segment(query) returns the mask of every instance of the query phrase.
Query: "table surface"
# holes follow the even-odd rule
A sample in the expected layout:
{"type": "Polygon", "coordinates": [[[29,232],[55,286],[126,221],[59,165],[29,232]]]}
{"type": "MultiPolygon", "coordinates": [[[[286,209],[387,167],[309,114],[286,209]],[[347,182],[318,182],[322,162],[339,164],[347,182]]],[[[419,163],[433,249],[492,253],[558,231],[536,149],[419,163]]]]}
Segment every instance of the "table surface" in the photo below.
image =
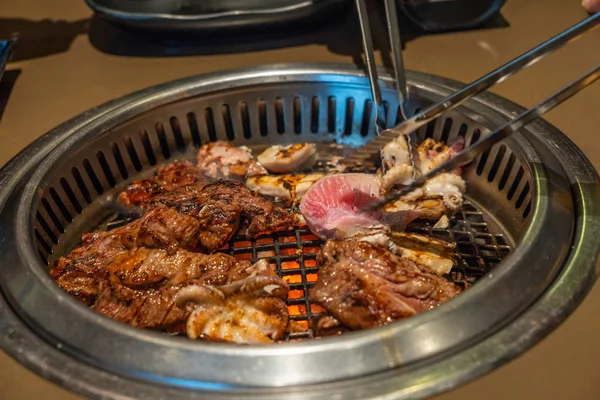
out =
{"type": "MultiPolygon", "coordinates": [[[[238,67],[284,62],[351,62],[354,42],[338,29],[337,34],[302,34],[288,44],[261,42],[259,49],[251,43],[238,51],[232,46],[206,46],[202,51],[180,48],[168,57],[162,57],[153,47],[132,44],[130,34],[116,32],[93,17],[83,0],[14,0],[4,1],[0,10],[0,39],[18,32],[21,40],[0,88],[0,164],[1,166],[29,143],[55,126],[85,110],[138,89],[186,76],[238,67]]],[[[595,363],[600,357],[600,346],[595,346],[600,333],[600,314],[594,310],[600,305],[600,286],[596,285],[587,298],[565,323],[529,352],[477,381],[440,396],[437,400],[474,399],[600,399],[600,374],[595,363]]],[[[586,17],[577,0],[513,0],[506,3],[500,18],[490,27],[480,30],[408,37],[404,55],[407,68],[468,82],[473,80],[586,17]]],[[[559,87],[599,62],[600,32],[595,31],[495,88],[494,92],[525,106],[530,106],[559,87]]],[[[547,119],[568,135],[588,156],[597,169],[600,165],[600,141],[593,135],[600,123],[600,85],[596,84],[549,114],[547,119]]],[[[0,352],[0,399],[23,399],[68,400],[80,398],[36,376],[0,352]]]]}

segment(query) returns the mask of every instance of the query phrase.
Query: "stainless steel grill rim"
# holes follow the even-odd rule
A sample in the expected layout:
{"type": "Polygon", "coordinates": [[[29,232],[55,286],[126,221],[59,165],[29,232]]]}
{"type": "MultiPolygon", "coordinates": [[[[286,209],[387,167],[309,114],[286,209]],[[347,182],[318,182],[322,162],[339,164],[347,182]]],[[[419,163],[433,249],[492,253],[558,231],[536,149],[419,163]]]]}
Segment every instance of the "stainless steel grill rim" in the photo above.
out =
{"type": "MultiPolygon", "coordinates": [[[[491,325],[499,323],[497,315],[486,315],[496,322],[464,321],[477,313],[483,303],[493,297],[491,293],[495,284],[488,278],[454,301],[454,308],[444,307],[388,327],[338,338],[311,343],[293,344],[289,346],[302,346],[301,356],[313,358],[307,371],[299,376],[294,370],[296,362],[286,357],[283,347],[276,351],[260,346],[249,346],[242,350],[224,345],[182,342],[174,343],[165,337],[153,337],[152,333],[131,328],[94,314],[70,297],[54,306],[63,308],[71,320],[80,321],[81,330],[93,325],[96,336],[82,335],[33,306],[26,312],[37,314],[34,318],[44,329],[68,344],[76,355],[107,364],[123,373],[128,370],[144,371],[160,381],[161,376],[174,376],[181,380],[214,381],[231,384],[267,386],[334,380],[383,370],[398,365],[405,365],[454,347],[460,342],[482,335],[491,325]],[[274,371],[269,369],[257,371],[250,356],[259,356],[276,359],[287,364],[287,369],[274,371]],[[401,343],[383,345],[376,331],[385,331],[392,337],[405,336],[401,343]],[[165,347],[178,355],[172,360],[184,368],[180,371],[173,371],[171,362],[161,362],[165,347]],[[336,368],[327,372],[319,371],[319,367],[328,361],[335,360],[336,368]],[[244,361],[248,363],[229,376],[223,376],[222,371],[230,371],[244,361]],[[340,353],[337,346],[351,346],[355,353],[340,353]],[[207,371],[200,364],[218,365],[216,369],[207,371]],[[465,335],[463,325],[477,328],[465,335]],[[107,352],[117,342],[120,348],[107,352]],[[356,353],[362,348],[362,356],[356,353]],[[463,307],[472,307],[466,312],[463,307]],[[457,331],[449,334],[448,329],[457,331]]],[[[123,109],[109,121],[97,129],[70,137],[44,161],[27,185],[18,215],[25,216],[29,210],[40,209],[34,204],[34,194],[46,189],[47,176],[60,169],[61,163],[70,163],[86,145],[94,151],[103,144],[102,139],[113,130],[119,136],[119,128],[144,116],[137,109],[123,109]],[[65,159],[64,154],[71,154],[69,160],[65,159]]],[[[66,296],[60,289],[50,282],[43,269],[32,271],[46,281],[47,297],[41,302],[43,306],[52,303],[53,296],[66,296]]],[[[17,223],[17,237],[23,237],[25,243],[30,243],[30,220],[17,223]]],[[[517,266],[514,260],[515,254],[532,254],[526,250],[534,241],[526,241],[505,260],[505,265],[517,266]]],[[[239,78],[235,83],[234,94],[241,90],[245,95],[252,85],[239,78]]],[[[102,186],[90,172],[90,192],[95,187],[98,196],[103,196],[102,186]]],[[[344,129],[347,134],[337,138],[339,142],[355,141],[357,131],[344,129]]],[[[304,88],[312,79],[288,74],[285,83],[289,83],[296,77],[304,88]]],[[[218,108],[224,101],[222,92],[207,90],[209,99],[212,93],[216,93],[218,101],[212,108],[218,108]]],[[[545,197],[536,200],[532,220],[544,205],[545,197]]],[[[30,265],[36,262],[31,257],[34,249],[28,248],[20,255],[27,258],[30,265]]],[[[540,288],[528,281],[520,295],[540,288]]],[[[536,171],[534,180],[539,184],[543,182],[543,171],[536,171]]],[[[559,214],[552,217],[552,223],[564,223],[559,214]]],[[[224,136],[227,127],[220,125],[215,131],[224,136]]],[[[511,268],[495,272],[496,281],[511,268]]],[[[351,127],[363,120],[357,112],[351,127]]],[[[538,161],[534,151],[530,149],[529,160],[538,161]]],[[[349,81],[353,91],[362,87],[355,82],[349,81]]],[[[262,77],[261,94],[266,81],[275,77],[262,77]]],[[[139,105],[147,114],[149,107],[146,102],[139,105]]],[[[148,164],[156,164],[157,160],[148,155],[148,164]]],[[[330,78],[320,74],[319,81],[328,82],[330,78]]],[[[141,137],[147,136],[147,129],[141,128],[141,137]]],[[[276,118],[271,117],[271,126],[277,125],[276,118]]],[[[534,223],[529,230],[542,228],[534,223]]],[[[512,300],[523,306],[521,298],[512,300]]],[[[336,82],[335,90],[345,83],[336,82]]],[[[211,129],[207,123],[206,130],[210,136],[211,129]]],[[[160,143],[154,143],[154,148],[161,148],[160,143]]],[[[527,149],[524,142],[519,148],[527,149]]],[[[284,89],[277,86],[277,93],[284,89]]],[[[531,237],[540,237],[534,232],[531,237]]],[[[564,252],[560,245],[557,250],[564,252]]],[[[538,271],[539,276],[547,275],[538,271]]],[[[558,268],[559,262],[552,267],[558,268]]],[[[254,131],[260,131],[260,125],[254,131]]],[[[487,319],[485,315],[477,317],[487,319]]]]}
{"type": "MultiPolygon", "coordinates": [[[[294,346],[297,348],[295,349],[304,353],[307,349],[305,348],[300,349],[298,346],[294,346]]],[[[357,334],[353,339],[358,339],[359,336],[361,336],[361,334],[357,334]]],[[[291,71],[290,75],[294,76],[294,71],[291,71]]],[[[363,338],[367,337],[365,336],[367,335],[362,335],[363,338]]],[[[302,70],[302,73],[305,73],[305,70],[302,70]]],[[[170,95],[173,95],[175,93],[170,93],[170,95]]],[[[354,340],[352,341],[356,343],[356,340],[354,340]]],[[[344,341],[340,341],[341,344],[344,341]]],[[[322,72],[323,71],[319,72],[322,73],[322,72]]],[[[409,322],[408,320],[407,322],[409,322]]]]}

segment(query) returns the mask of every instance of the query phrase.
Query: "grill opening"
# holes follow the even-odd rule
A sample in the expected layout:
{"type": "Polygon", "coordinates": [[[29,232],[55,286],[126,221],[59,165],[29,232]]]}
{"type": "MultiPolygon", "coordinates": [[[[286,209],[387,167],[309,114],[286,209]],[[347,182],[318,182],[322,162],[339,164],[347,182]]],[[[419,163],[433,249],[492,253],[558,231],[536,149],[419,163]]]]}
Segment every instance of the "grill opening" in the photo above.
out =
{"type": "MultiPolygon", "coordinates": [[[[274,131],[285,143],[314,140],[320,146],[331,142],[335,133],[364,142],[373,134],[373,103],[366,97],[346,96],[343,105],[343,119],[337,119],[337,97],[333,95],[311,96],[273,97],[271,102],[263,99],[231,101],[207,102],[191,110],[181,110],[187,121],[184,130],[176,115],[165,115],[164,120],[140,121],[136,128],[119,128],[105,148],[74,157],[69,167],[75,184],[69,184],[70,179],[60,175],[44,192],[36,218],[35,235],[41,260],[48,266],[79,243],[79,233],[111,229],[130,221],[126,216],[117,214],[107,205],[106,198],[119,194],[127,182],[152,175],[157,165],[183,158],[195,159],[195,149],[201,144],[223,138],[234,140],[234,144],[246,144],[256,153],[272,143],[254,141],[274,131]],[[153,126],[156,137],[152,139],[147,129],[139,125],[153,126]],[[213,113],[214,109],[220,110],[220,122],[216,125],[213,113]],[[326,117],[320,118],[320,104],[326,105],[326,117]],[[98,168],[90,164],[90,158],[98,161],[98,168]],[[204,115],[200,126],[195,115],[204,115]],[[268,115],[268,109],[273,110],[274,115],[268,115]],[[142,160],[139,148],[146,157],[142,160]],[[105,200],[99,204],[102,193],[105,200]],[[105,154],[113,155],[109,161],[105,154]],[[83,168],[85,176],[78,172],[83,168]]],[[[511,251],[516,238],[508,234],[495,216],[494,204],[482,202],[487,196],[501,193],[506,200],[498,206],[519,209],[525,225],[531,211],[532,194],[528,176],[517,156],[510,148],[503,144],[480,156],[463,174],[468,183],[467,200],[462,208],[451,220],[448,229],[434,229],[432,224],[413,222],[406,231],[457,243],[455,264],[448,278],[465,289],[485,275],[511,251]]],[[[318,278],[316,256],[323,243],[306,228],[252,239],[236,235],[225,252],[237,258],[254,262],[266,258],[272,267],[290,286],[288,302],[290,317],[307,331],[285,334],[285,341],[313,338],[312,322],[326,311],[311,302],[308,293],[318,278]]],[[[467,144],[479,140],[484,131],[457,114],[440,117],[417,131],[419,141],[431,137],[445,142],[457,136],[463,136],[467,144]]],[[[398,103],[385,101],[386,121],[389,108],[396,110],[396,121],[400,118],[398,103]]],[[[331,153],[318,151],[321,161],[330,160],[331,153]]],[[[334,146],[341,155],[345,151],[343,146],[334,146]]],[[[417,113],[421,108],[411,105],[417,113]]]]}
{"type": "Polygon", "coordinates": [[[360,131],[361,136],[366,136],[369,134],[371,122],[371,116],[373,109],[373,105],[372,101],[367,99],[365,102],[364,107],[363,116],[361,124],[360,131]]]}
{"type": "Polygon", "coordinates": [[[344,133],[347,137],[348,136],[352,134],[353,122],[354,106],[355,100],[352,98],[348,98],[346,101],[346,107],[345,122],[344,133]]]}
{"type": "Polygon", "coordinates": [[[208,107],[209,108],[206,108],[204,113],[208,134],[210,141],[215,141],[217,140],[217,136],[213,112],[212,108],[208,107]]]}
{"type": "Polygon", "coordinates": [[[293,101],[294,131],[295,134],[299,134],[302,133],[302,116],[303,114],[302,105],[301,101],[299,97],[294,97],[293,101]]]}
{"type": "Polygon", "coordinates": [[[192,135],[194,145],[198,148],[201,144],[201,142],[200,135],[197,122],[196,115],[194,112],[189,112],[187,115],[187,119],[189,126],[191,135],[192,135]]]}
{"type": "Polygon", "coordinates": [[[153,148],[148,135],[148,131],[146,129],[142,129],[139,134],[141,139],[144,150],[146,154],[147,159],[151,166],[152,165],[156,165],[157,161],[153,148]]]}
{"type": "Polygon", "coordinates": [[[318,98],[317,97],[313,97],[311,101],[311,133],[317,133],[319,129],[319,123],[320,103],[318,98]]]}
{"type": "Polygon", "coordinates": [[[155,126],[156,133],[158,138],[162,154],[164,159],[168,159],[171,157],[171,153],[167,139],[165,131],[165,129],[162,123],[158,122],[155,126]]]}
{"type": "Polygon", "coordinates": [[[332,96],[331,95],[328,99],[328,127],[327,131],[331,133],[335,132],[336,122],[336,98],[332,96]]]}

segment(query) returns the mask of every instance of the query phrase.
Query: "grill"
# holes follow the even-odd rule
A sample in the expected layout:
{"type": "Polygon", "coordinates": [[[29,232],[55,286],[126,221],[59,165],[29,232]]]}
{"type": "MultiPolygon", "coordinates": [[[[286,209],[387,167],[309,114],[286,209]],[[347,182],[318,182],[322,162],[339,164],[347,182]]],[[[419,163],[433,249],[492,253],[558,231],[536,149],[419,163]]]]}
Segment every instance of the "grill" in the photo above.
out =
{"type": "MultiPolygon", "coordinates": [[[[357,70],[344,66],[285,65],[190,78],[142,91],[83,114],[40,139],[3,169],[2,240],[2,291],[5,301],[0,316],[22,341],[30,341],[26,354],[43,353],[45,357],[19,357],[21,361],[53,378],[71,375],[66,385],[94,396],[111,396],[190,398],[204,393],[228,399],[239,396],[263,398],[324,397],[334,393],[362,399],[392,393],[397,397],[429,394],[455,386],[494,367],[528,348],[560,322],[573,308],[594,281],[599,239],[589,235],[597,223],[597,175],[585,158],[560,132],[541,120],[475,159],[462,174],[468,182],[467,201],[445,230],[424,223],[410,226],[411,231],[458,243],[456,261],[449,278],[467,289],[462,295],[436,309],[381,328],[313,340],[312,321],[325,310],[311,303],[307,294],[319,275],[315,257],[322,243],[305,228],[257,238],[235,237],[226,251],[237,258],[255,261],[264,257],[291,286],[288,304],[292,318],[309,329],[305,332],[286,334],[285,342],[272,346],[242,346],[194,341],[129,327],[92,312],[60,290],[48,275],[48,265],[77,245],[82,232],[110,229],[128,221],[113,206],[114,197],[132,180],[151,176],[156,166],[178,159],[191,158],[200,144],[223,139],[258,151],[272,143],[316,142],[323,162],[371,139],[374,131],[368,81],[357,70]]],[[[418,137],[446,141],[460,135],[468,144],[478,140],[521,109],[504,100],[485,93],[418,130],[418,137]]],[[[443,98],[460,84],[424,74],[410,73],[411,113],[443,98]]],[[[383,77],[387,127],[396,124],[400,115],[391,79],[383,77]]],[[[5,350],[17,355],[12,337],[4,330],[5,350]]]]}
{"type": "MultiPolygon", "coordinates": [[[[289,284],[290,290],[287,302],[291,320],[298,321],[300,326],[306,328],[306,332],[286,332],[284,340],[316,338],[311,323],[327,312],[317,304],[311,304],[308,292],[317,280],[319,269],[315,258],[323,242],[307,229],[296,229],[256,238],[249,238],[238,235],[233,237],[228,248],[223,251],[240,260],[247,260],[253,263],[261,259],[267,259],[276,273],[289,284]]],[[[452,219],[448,229],[433,228],[431,224],[415,222],[407,228],[407,232],[422,234],[457,244],[455,265],[447,278],[465,289],[491,270],[511,249],[503,233],[491,234],[482,212],[468,200],[452,219]]],[[[129,217],[117,214],[108,221],[100,225],[99,230],[110,230],[132,221],[129,217]]],[[[51,250],[40,234],[35,234],[39,245],[46,253],[51,250]]],[[[48,261],[40,249],[43,262],[48,261]]],[[[38,222],[43,221],[42,217],[38,214],[38,222]]]]}

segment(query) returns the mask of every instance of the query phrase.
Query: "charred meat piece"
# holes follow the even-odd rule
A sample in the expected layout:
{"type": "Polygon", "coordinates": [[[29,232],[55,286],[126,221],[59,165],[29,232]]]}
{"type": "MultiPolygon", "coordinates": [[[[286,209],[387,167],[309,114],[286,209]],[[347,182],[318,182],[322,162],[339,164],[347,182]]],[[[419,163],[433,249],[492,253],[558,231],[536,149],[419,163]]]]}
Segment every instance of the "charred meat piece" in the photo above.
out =
{"type": "Polygon", "coordinates": [[[186,322],[186,331],[189,338],[194,339],[200,338],[215,341],[225,341],[239,343],[268,343],[281,338],[288,324],[289,316],[285,300],[289,289],[287,284],[270,269],[268,263],[263,260],[252,266],[253,273],[245,278],[224,286],[192,285],[188,286],[179,291],[176,298],[176,305],[181,308],[193,309],[186,322]]]}
{"type": "MultiPolygon", "coordinates": [[[[444,221],[443,217],[454,214],[463,205],[463,196],[466,190],[466,183],[461,177],[461,167],[449,173],[442,173],[432,178],[423,186],[407,194],[392,204],[388,205],[385,209],[383,221],[394,230],[404,230],[409,223],[416,219],[440,220],[444,221]]],[[[382,152],[382,160],[386,171],[381,178],[383,191],[388,191],[397,186],[409,185],[412,181],[414,173],[425,174],[442,163],[448,160],[462,150],[464,146],[464,139],[460,136],[454,139],[447,145],[429,138],[425,139],[418,147],[415,162],[417,170],[416,172],[410,164],[410,154],[405,136],[400,136],[385,146],[382,152]]]]}
{"type": "Polygon", "coordinates": [[[299,143],[287,145],[275,145],[268,148],[257,157],[258,162],[264,167],[271,172],[280,173],[302,172],[310,169],[315,165],[317,158],[316,145],[308,143],[299,143]]]}
{"type": "Polygon", "coordinates": [[[201,190],[209,182],[198,167],[189,161],[176,161],[156,169],[156,175],[155,180],[161,184],[165,190],[179,190],[181,191],[195,193],[201,190]]]}
{"type": "Polygon", "coordinates": [[[221,253],[206,255],[179,249],[172,254],[163,249],[151,249],[143,247],[128,249],[117,244],[115,248],[106,253],[97,252],[95,244],[91,243],[77,248],[67,256],[59,259],[50,273],[61,285],[61,277],[65,275],[70,276],[85,276],[103,279],[113,283],[133,288],[154,288],[170,285],[176,285],[186,281],[201,279],[205,284],[219,285],[239,279],[247,275],[245,271],[251,265],[245,261],[239,261],[232,257],[221,253]]]}
{"type": "Polygon", "coordinates": [[[297,217],[292,213],[281,207],[275,205],[258,194],[250,190],[241,183],[221,180],[206,186],[201,192],[194,196],[184,198],[179,201],[173,201],[168,197],[164,202],[159,200],[163,206],[175,208],[180,212],[200,219],[203,232],[212,227],[219,229],[223,236],[219,236],[222,246],[228,241],[238,227],[231,222],[240,216],[249,221],[246,235],[253,237],[262,234],[290,229],[297,224],[297,217]],[[231,228],[228,232],[226,226],[231,228]],[[220,230],[221,226],[226,227],[220,230]],[[226,238],[225,233],[229,234],[226,238]]]}
{"type": "Polygon", "coordinates": [[[96,298],[90,308],[111,318],[137,327],[164,330],[172,333],[187,331],[189,337],[240,343],[262,342],[278,339],[286,328],[288,321],[287,308],[281,298],[286,296],[288,287],[270,268],[266,262],[262,261],[251,266],[243,261],[235,272],[223,274],[217,280],[215,275],[182,282],[176,285],[157,288],[136,289],[106,281],[101,281],[96,298]],[[220,300],[212,299],[206,293],[218,293],[224,297],[220,300]],[[194,332],[200,332],[194,337],[194,332]]]}
{"type": "MultiPolygon", "coordinates": [[[[241,183],[221,180],[205,186],[196,192],[175,190],[166,190],[163,186],[145,181],[134,182],[121,194],[119,201],[123,204],[130,207],[139,207],[143,209],[162,208],[173,208],[177,213],[170,213],[171,222],[164,221],[159,223],[161,227],[161,237],[170,236],[164,231],[169,231],[173,227],[179,227],[189,222],[190,217],[197,221],[197,230],[195,222],[190,225],[189,232],[198,231],[197,249],[202,251],[213,252],[223,247],[231,238],[238,228],[241,216],[248,221],[248,228],[246,234],[252,237],[260,234],[290,229],[297,224],[297,217],[292,213],[280,207],[273,205],[270,201],[251,191],[241,183]]],[[[185,240],[187,245],[193,244],[193,240],[185,240]]],[[[150,225],[147,217],[145,222],[146,226],[150,225]]]]}
{"type": "Polygon", "coordinates": [[[177,210],[169,208],[155,208],[149,210],[139,219],[134,221],[126,226],[119,228],[122,233],[121,237],[123,245],[129,248],[137,247],[160,248],[164,248],[170,253],[176,252],[178,247],[188,250],[194,250],[200,247],[206,247],[202,235],[203,233],[201,224],[199,220],[188,215],[180,213],[177,210]]]}
{"type": "Polygon", "coordinates": [[[350,329],[340,322],[340,321],[333,317],[328,315],[323,315],[312,323],[316,337],[338,336],[348,332],[350,329]]]}
{"type": "Polygon", "coordinates": [[[365,329],[383,325],[408,317],[435,307],[460,293],[460,289],[452,283],[410,260],[398,257],[384,247],[363,241],[351,240],[342,241],[328,240],[319,254],[317,260],[320,268],[318,281],[310,294],[311,299],[322,306],[335,318],[351,329],[365,329]]]}
{"type": "Polygon", "coordinates": [[[175,286],[170,286],[154,289],[138,290],[105,281],[101,281],[98,288],[98,293],[94,301],[91,305],[91,309],[110,318],[136,327],[160,330],[166,330],[173,333],[183,331],[185,320],[189,314],[187,310],[177,307],[174,300],[176,295],[181,288],[187,286],[187,283],[175,286]]]}
{"type": "MultiPolygon", "coordinates": [[[[95,234],[88,237],[87,243],[73,250],[69,256],[60,258],[51,272],[52,276],[62,288],[95,310],[111,318],[139,327],[175,331],[185,330],[185,319],[190,315],[190,310],[176,307],[175,298],[179,290],[190,285],[212,285],[230,290],[230,288],[251,287],[246,278],[255,277],[262,285],[265,297],[272,296],[280,297],[287,295],[287,285],[283,283],[275,286],[268,286],[273,283],[273,273],[265,262],[252,265],[246,261],[239,261],[230,256],[221,253],[209,255],[194,253],[179,249],[173,255],[162,249],[135,248],[127,249],[121,243],[120,232],[109,232],[102,234],[95,234]]],[[[253,293],[257,293],[256,284],[253,293]]]]}
{"type": "Polygon", "coordinates": [[[208,182],[198,167],[188,161],[176,161],[156,170],[156,175],[154,179],[146,179],[134,182],[127,187],[125,191],[120,194],[117,201],[124,206],[128,208],[150,204],[160,199],[164,200],[167,196],[175,199],[184,197],[199,192],[208,182]]]}
{"type": "Polygon", "coordinates": [[[226,179],[242,181],[247,177],[267,174],[267,172],[252,156],[250,149],[244,146],[236,147],[227,142],[221,141],[217,141],[201,146],[197,156],[197,164],[202,174],[212,180],[226,179]]]}
{"type": "Polygon", "coordinates": [[[234,210],[245,218],[249,220],[249,225],[246,231],[247,236],[253,237],[260,234],[281,231],[293,228],[297,222],[294,214],[283,208],[274,205],[270,201],[251,191],[240,183],[228,181],[219,181],[206,187],[195,200],[204,205],[212,204],[224,210],[234,210]]]}

